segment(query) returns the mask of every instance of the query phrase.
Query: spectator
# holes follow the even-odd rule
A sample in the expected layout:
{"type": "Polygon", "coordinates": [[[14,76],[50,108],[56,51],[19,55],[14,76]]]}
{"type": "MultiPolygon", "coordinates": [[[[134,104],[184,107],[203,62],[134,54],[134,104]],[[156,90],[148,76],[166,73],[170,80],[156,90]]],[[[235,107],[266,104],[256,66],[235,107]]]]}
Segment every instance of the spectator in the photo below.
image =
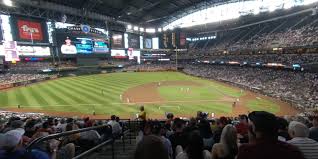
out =
{"type": "Polygon", "coordinates": [[[235,127],[237,131],[240,141],[240,143],[247,143],[248,141],[248,117],[245,115],[240,115],[239,118],[239,125],[238,123],[235,127]]]}
{"type": "MultiPolygon", "coordinates": [[[[91,130],[87,131],[80,133],[80,141],[81,145],[83,145],[88,148],[89,148],[97,144],[98,144],[101,139],[101,137],[99,133],[95,130],[91,130]]],[[[87,125],[88,127],[92,127],[94,122],[94,121],[89,122],[92,123],[91,126],[87,125]]]]}
{"type": "Polygon", "coordinates": [[[20,128],[17,129],[8,131],[4,134],[0,134],[0,158],[3,159],[22,159],[20,158],[27,159],[49,159],[49,155],[44,152],[36,150],[33,150],[29,153],[25,150],[22,144],[23,140],[22,138],[24,133],[25,133],[24,129],[20,128]]]}
{"type": "Polygon", "coordinates": [[[48,123],[47,121],[43,123],[41,128],[36,131],[39,132],[48,132],[49,134],[53,134],[54,133],[53,129],[49,127],[49,121],[48,123]]]}
{"type": "Polygon", "coordinates": [[[211,123],[211,127],[212,133],[215,133],[215,130],[216,132],[218,128],[216,120],[212,120],[211,123]]]}
{"type": "Polygon", "coordinates": [[[188,138],[188,142],[186,147],[184,151],[180,145],[177,146],[176,151],[176,155],[177,153],[176,159],[211,159],[211,155],[209,152],[209,151],[202,149],[204,148],[202,136],[201,138],[199,131],[193,131],[189,134],[188,138]]]}
{"type": "Polygon", "coordinates": [[[278,140],[286,142],[284,141],[286,141],[291,139],[288,133],[288,124],[287,120],[286,120],[283,118],[278,117],[277,121],[278,123],[278,140]]]}
{"type": "Polygon", "coordinates": [[[167,131],[166,137],[167,136],[168,137],[173,133],[172,128],[174,116],[172,113],[169,113],[166,115],[167,119],[165,123],[165,127],[167,131]]]}
{"type": "Polygon", "coordinates": [[[134,156],[135,159],[169,159],[168,152],[163,143],[161,138],[157,136],[151,135],[143,137],[143,138],[137,145],[137,147],[134,156]]]}
{"type": "Polygon", "coordinates": [[[171,144],[170,140],[167,139],[164,135],[165,135],[164,128],[161,124],[161,123],[157,121],[153,121],[155,122],[152,122],[152,129],[151,127],[152,134],[157,136],[161,138],[163,143],[165,147],[168,152],[169,158],[172,158],[173,153],[171,144]]]}
{"type": "Polygon", "coordinates": [[[228,124],[228,120],[224,117],[221,117],[217,122],[217,128],[214,134],[214,141],[215,143],[219,143],[220,141],[222,131],[225,126],[226,125],[228,124]]]}
{"type": "Polygon", "coordinates": [[[250,120],[249,124],[250,128],[249,134],[250,132],[255,139],[248,144],[243,145],[239,148],[239,152],[237,158],[238,159],[256,159],[254,158],[261,159],[280,159],[284,158],[293,159],[304,159],[302,153],[295,147],[289,144],[279,141],[278,140],[278,129],[277,120],[276,116],[270,113],[262,111],[254,111],[248,115],[250,120]]]}
{"type": "Polygon", "coordinates": [[[292,138],[292,140],[290,140],[287,142],[298,147],[303,153],[305,158],[308,159],[318,159],[318,142],[317,142],[314,140],[308,138],[309,132],[309,128],[308,130],[307,126],[302,123],[296,121],[292,121],[289,125],[288,129],[289,133],[292,138]]]}
{"type": "Polygon", "coordinates": [[[115,136],[119,136],[121,134],[122,130],[122,129],[119,123],[117,122],[116,121],[116,117],[117,116],[113,115],[111,116],[111,120],[106,124],[111,125],[112,129],[112,134],[115,136]]]}
{"type": "Polygon", "coordinates": [[[318,142],[318,116],[315,116],[313,119],[313,123],[312,121],[313,126],[310,128],[309,137],[309,138],[313,139],[318,142]]]}
{"type": "Polygon", "coordinates": [[[235,127],[234,127],[231,125],[226,125],[223,129],[220,143],[216,143],[213,147],[211,154],[212,154],[212,159],[234,159],[238,152],[237,137],[237,133],[235,127]]]}
{"type": "Polygon", "coordinates": [[[185,126],[185,122],[181,119],[176,117],[173,123],[173,130],[174,130],[173,134],[169,136],[169,139],[171,142],[173,153],[173,158],[175,158],[176,154],[176,152],[175,151],[177,146],[179,145],[184,149],[186,145],[186,136],[183,130],[185,126]]]}
{"type": "Polygon", "coordinates": [[[209,123],[207,120],[203,119],[203,121],[202,119],[198,125],[201,137],[203,138],[204,148],[204,149],[211,150],[212,147],[214,143],[212,131],[209,123]]]}
{"type": "Polygon", "coordinates": [[[36,124],[36,120],[32,119],[28,120],[27,119],[25,126],[25,133],[24,135],[30,138],[36,133],[36,129],[35,124],[36,124]]]}
{"type": "Polygon", "coordinates": [[[143,121],[146,121],[146,113],[144,109],[144,106],[141,106],[140,109],[140,113],[138,114],[138,118],[143,121]]]}
{"type": "MultiPolygon", "coordinates": [[[[72,159],[75,155],[75,146],[73,143],[69,143],[64,145],[59,141],[55,139],[52,139],[52,140],[41,142],[35,145],[36,149],[36,150],[48,153],[49,154],[50,154],[52,159],[72,159]]],[[[47,132],[39,132],[34,135],[34,139],[47,136],[50,134],[47,132]]]]}
{"type": "MultiPolygon", "coordinates": [[[[80,137],[80,133],[76,133],[78,134],[73,134],[68,136],[62,137],[61,145],[63,145],[63,146],[68,144],[69,143],[74,143],[78,141],[80,137]]],[[[70,131],[79,129],[77,125],[73,123],[68,123],[66,126],[66,131],[70,131]]]]}
{"type": "Polygon", "coordinates": [[[56,127],[56,132],[64,132],[66,130],[66,126],[67,124],[64,118],[62,118],[56,127]]]}

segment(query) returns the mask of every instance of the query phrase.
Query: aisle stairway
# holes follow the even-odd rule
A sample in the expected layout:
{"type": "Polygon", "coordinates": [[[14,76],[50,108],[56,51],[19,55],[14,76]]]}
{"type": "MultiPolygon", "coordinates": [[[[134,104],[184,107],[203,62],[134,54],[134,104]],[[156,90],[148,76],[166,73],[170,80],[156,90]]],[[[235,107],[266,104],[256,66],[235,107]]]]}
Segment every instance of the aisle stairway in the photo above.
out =
{"type": "MultiPolygon", "coordinates": [[[[123,149],[123,141],[118,139],[119,140],[115,140],[114,145],[114,149],[115,159],[133,159],[133,157],[136,145],[136,139],[134,138],[132,138],[131,143],[130,145],[130,140],[128,139],[125,140],[125,152],[123,149]]],[[[112,159],[112,152],[111,145],[109,145],[102,148],[102,149],[96,152],[91,155],[84,157],[86,159],[112,159]]]]}

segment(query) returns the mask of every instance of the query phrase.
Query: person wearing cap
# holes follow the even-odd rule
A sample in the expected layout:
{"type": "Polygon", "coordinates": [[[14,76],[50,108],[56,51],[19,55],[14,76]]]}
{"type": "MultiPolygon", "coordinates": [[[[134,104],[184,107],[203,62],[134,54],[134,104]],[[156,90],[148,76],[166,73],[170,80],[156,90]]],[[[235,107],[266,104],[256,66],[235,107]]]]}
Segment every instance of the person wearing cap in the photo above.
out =
{"type": "Polygon", "coordinates": [[[249,134],[250,138],[249,140],[249,144],[244,144],[239,148],[239,152],[237,158],[238,159],[280,159],[284,158],[293,159],[304,159],[302,152],[296,147],[290,144],[284,142],[278,141],[278,128],[277,119],[275,115],[264,111],[254,111],[248,115],[249,120],[249,134]]]}
{"type": "Polygon", "coordinates": [[[49,159],[49,155],[47,153],[40,151],[36,150],[32,150],[29,152],[27,152],[24,148],[22,144],[23,139],[22,139],[25,132],[25,130],[21,128],[16,128],[18,129],[11,130],[3,134],[0,134],[0,158],[3,159],[22,159],[20,158],[27,159],[49,159]]]}

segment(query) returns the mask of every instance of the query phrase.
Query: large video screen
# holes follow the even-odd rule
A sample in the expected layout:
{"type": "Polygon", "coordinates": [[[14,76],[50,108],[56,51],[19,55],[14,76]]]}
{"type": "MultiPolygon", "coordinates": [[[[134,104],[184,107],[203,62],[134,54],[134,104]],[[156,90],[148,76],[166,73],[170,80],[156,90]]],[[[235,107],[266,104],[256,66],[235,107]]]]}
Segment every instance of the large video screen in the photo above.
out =
{"type": "Polygon", "coordinates": [[[44,19],[37,18],[33,18],[15,15],[10,17],[11,28],[13,36],[14,41],[19,41],[37,43],[48,43],[48,36],[47,27],[46,23],[44,19]]]}
{"type": "Polygon", "coordinates": [[[81,35],[75,35],[63,33],[61,34],[57,34],[57,44],[59,48],[61,54],[88,54],[102,54],[109,53],[109,44],[107,39],[99,38],[101,37],[96,37],[81,35]]]}
{"type": "Polygon", "coordinates": [[[128,34],[128,47],[130,48],[139,49],[140,47],[140,39],[139,35],[135,34],[128,34]]]}
{"type": "Polygon", "coordinates": [[[112,48],[124,48],[124,41],[123,34],[121,33],[114,33],[113,35],[112,33],[111,44],[112,44],[112,48]]]}

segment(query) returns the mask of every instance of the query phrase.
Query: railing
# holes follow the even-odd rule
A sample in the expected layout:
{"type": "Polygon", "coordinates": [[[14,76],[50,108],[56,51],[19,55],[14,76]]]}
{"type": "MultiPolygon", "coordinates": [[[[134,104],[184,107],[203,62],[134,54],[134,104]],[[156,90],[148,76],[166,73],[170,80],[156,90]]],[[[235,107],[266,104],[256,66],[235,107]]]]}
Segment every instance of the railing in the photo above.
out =
{"type": "MultiPolygon", "coordinates": [[[[58,138],[75,134],[92,130],[96,130],[104,128],[110,128],[111,130],[111,126],[109,125],[101,125],[103,126],[98,126],[76,130],[69,131],[55,134],[50,135],[42,137],[40,137],[32,141],[26,148],[29,152],[30,151],[38,144],[45,141],[58,138]]],[[[76,156],[72,159],[79,159],[94,152],[95,151],[100,148],[107,145],[111,145],[112,157],[113,159],[115,158],[114,147],[114,143],[115,139],[113,137],[103,142],[76,156]]],[[[125,141],[126,137],[130,131],[129,129],[121,133],[119,137],[122,139],[123,145],[123,151],[125,151],[125,141]]],[[[130,139],[130,145],[131,143],[131,137],[130,139]]]]}

